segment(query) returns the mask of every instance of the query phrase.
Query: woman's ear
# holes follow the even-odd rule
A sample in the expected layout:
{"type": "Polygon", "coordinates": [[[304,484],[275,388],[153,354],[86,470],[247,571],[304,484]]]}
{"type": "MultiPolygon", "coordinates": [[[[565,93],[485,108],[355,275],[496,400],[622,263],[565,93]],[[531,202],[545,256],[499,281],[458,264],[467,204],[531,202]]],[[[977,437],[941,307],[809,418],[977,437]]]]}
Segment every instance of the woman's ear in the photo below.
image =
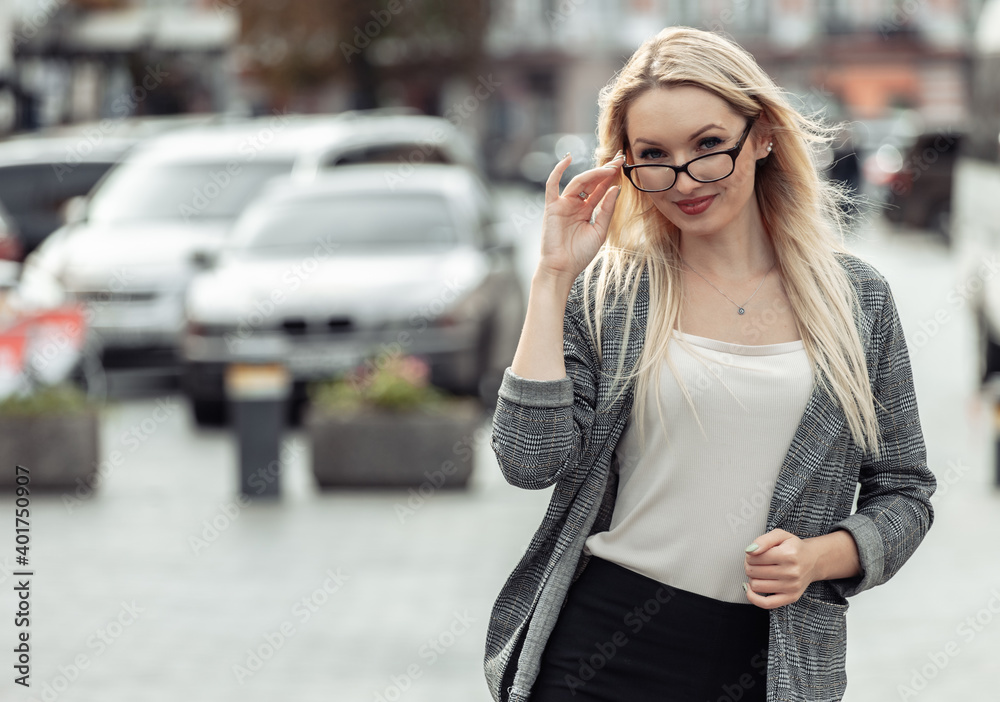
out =
{"type": "Polygon", "coordinates": [[[765,112],[758,119],[755,128],[756,135],[753,140],[755,148],[755,158],[758,162],[767,158],[774,149],[772,126],[765,112]]]}

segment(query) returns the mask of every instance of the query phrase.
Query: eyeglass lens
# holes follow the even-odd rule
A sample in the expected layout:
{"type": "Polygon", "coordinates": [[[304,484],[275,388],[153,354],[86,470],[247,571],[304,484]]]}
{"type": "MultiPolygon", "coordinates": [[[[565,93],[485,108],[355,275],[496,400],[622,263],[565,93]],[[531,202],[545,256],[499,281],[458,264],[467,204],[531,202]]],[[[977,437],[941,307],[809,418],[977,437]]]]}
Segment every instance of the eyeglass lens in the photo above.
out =
{"type": "MultiPolygon", "coordinates": [[[[697,181],[709,181],[724,178],[731,174],[734,168],[734,162],[730,155],[725,153],[720,153],[698,159],[688,164],[688,173],[697,181]]],[[[676,173],[673,169],[666,167],[643,167],[634,169],[632,174],[640,187],[647,190],[659,190],[666,189],[672,186],[676,179],[676,173]]]]}

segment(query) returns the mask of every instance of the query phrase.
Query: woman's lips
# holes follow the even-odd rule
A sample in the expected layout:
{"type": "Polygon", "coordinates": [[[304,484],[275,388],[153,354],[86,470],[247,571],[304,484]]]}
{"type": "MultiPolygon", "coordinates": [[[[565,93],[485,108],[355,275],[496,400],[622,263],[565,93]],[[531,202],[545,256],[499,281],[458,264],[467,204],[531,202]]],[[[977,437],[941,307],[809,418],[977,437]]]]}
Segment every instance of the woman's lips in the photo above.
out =
{"type": "Polygon", "coordinates": [[[682,201],[679,201],[675,203],[681,211],[688,215],[695,215],[700,214],[706,210],[712,203],[717,195],[711,195],[706,197],[682,201]]]}

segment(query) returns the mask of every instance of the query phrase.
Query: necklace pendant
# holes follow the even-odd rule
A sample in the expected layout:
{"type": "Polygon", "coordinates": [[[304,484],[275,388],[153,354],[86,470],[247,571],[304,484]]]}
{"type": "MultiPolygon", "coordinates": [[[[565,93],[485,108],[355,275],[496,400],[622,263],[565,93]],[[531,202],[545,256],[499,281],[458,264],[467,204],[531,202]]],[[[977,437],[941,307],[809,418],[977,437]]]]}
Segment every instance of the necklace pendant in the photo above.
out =
{"type": "Polygon", "coordinates": [[[745,311],[744,308],[740,307],[738,311],[739,314],[742,315],[743,315],[745,311]]]}

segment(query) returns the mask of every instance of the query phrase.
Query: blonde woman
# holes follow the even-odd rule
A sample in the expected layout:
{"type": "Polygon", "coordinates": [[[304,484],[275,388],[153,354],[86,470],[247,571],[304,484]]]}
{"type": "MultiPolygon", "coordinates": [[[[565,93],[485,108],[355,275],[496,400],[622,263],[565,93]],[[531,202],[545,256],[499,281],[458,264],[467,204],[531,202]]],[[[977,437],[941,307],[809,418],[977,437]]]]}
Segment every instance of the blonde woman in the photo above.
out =
{"type": "Polygon", "coordinates": [[[527,490],[555,487],[542,523],[496,599],[488,629],[484,667],[494,701],[577,702],[834,701],[846,692],[846,598],[890,580],[915,550],[932,524],[935,478],[927,464],[906,344],[891,289],[877,269],[846,250],[838,187],[819,176],[811,147],[831,134],[792,108],[785,95],[742,48],[715,33],[673,26],[646,41],[600,94],[598,164],[557,189],[568,158],[556,165],[546,184],[541,250],[519,346],[500,387],[491,443],[507,482],[527,490]]]}

